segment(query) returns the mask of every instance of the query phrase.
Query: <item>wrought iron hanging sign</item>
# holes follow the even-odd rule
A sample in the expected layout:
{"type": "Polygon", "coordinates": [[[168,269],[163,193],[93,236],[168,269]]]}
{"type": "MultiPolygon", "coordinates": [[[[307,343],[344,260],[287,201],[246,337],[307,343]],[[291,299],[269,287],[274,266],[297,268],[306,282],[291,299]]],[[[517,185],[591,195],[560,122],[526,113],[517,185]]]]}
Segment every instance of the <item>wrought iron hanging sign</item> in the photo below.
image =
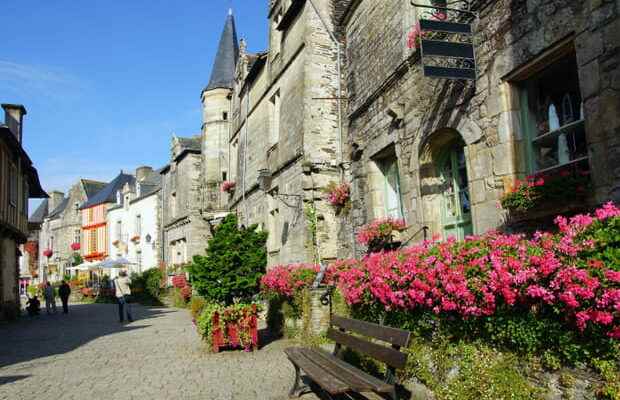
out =
{"type": "Polygon", "coordinates": [[[476,80],[476,63],[473,39],[474,38],[471,20],[478,16],[471,11],[469,3],[465,1],[457,1],[449,4],[445,1],[431,1],[431,5],[411,3],[415,8],[418,21],[414,29],[409,35],[410,47],[419,48],[424,76],[435,78],[463,80],[476,80]],[[456,8],[456,4],[466,4],[461,8],[456,8]]]}

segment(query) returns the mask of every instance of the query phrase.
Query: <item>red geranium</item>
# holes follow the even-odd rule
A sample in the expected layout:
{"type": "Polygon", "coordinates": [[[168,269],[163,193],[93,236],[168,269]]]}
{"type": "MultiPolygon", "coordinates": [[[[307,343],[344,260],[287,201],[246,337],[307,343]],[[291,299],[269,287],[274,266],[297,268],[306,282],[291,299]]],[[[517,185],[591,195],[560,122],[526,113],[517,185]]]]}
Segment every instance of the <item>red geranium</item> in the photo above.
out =
{"type": "Polygon", "coordinates": [[[81,246],[79,242],[78,244],[76,241],[76,243],[72,243],[70,246],[70,247],[73,251],[77,251],[80,250],[81,246]]]}
{"type": "Polygon", "coordinates": [[[53,250],[49,249],[45,249],[47,250],[44,250],[42,254],[46,257],[49,258],[53,255],[53,250]]]}

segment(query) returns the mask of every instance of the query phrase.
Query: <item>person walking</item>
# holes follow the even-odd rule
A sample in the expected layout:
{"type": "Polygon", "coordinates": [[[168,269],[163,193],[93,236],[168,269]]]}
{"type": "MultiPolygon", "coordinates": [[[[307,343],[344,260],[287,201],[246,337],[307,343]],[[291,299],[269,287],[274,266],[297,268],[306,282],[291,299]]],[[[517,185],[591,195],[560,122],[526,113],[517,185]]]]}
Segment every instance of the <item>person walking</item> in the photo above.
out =
{"type": "Polygon", "coordinates": [[[58,311],[56,310],[55,295],[54,288],[52,287],[50,282],[48,281],[46,284],[44,291],[44,295],[47,314],[55,313],[58,311]]]}
{"type": "Polygon", "coordinates": [[[124,310],[126,313],[127,319],[129,322],[133,322],[130,306],[128,302],[129,296],[131,293],[130,285],[131,281],[126,272],[121,270],[118,277],[114,279],[115,292],[117,299],[119,307],[119,318],[121,323],[125,322],[124,321],[124,310]]]}
{"type": "Polygon", "coordinates": [[[71,289],[69,285],[63,280],[59,288],[59,296],[61,299],[64,314],[68,314],[68,305],[69,297],[71,293],[71,289]]]}

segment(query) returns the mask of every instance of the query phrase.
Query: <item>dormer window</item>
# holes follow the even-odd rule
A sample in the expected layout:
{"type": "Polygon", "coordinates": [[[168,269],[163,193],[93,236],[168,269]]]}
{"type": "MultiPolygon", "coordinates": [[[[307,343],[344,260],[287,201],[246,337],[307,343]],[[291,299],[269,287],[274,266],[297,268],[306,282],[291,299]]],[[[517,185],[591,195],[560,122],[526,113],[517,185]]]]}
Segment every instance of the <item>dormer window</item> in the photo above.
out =
{"type": "Polygon", "coordinates": [[[136,197],[140,197],[141,195],[141,187],[140,183],[136,183],[136,197]]]}
{"type": "Polygon", "coordinates": [[[117,200],[117,204],[120,205],[122,204],[122,196],[120,191],[117,191],[117,197],[116,195],[117,200]]]}

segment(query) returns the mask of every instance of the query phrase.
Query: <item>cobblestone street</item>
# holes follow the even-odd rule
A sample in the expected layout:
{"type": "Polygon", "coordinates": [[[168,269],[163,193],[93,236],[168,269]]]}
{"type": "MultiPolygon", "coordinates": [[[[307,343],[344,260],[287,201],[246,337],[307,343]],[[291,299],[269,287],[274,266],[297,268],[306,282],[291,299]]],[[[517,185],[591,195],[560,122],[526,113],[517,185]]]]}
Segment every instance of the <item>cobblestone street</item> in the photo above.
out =
{"type": "MultiPolygon", "coordinates": [[[[115,304],[72,305],[69,315],[42,315],[33,319],[25,317],[16,323],[0,325],[0,399],[27,400],[40,398],[69,400],[76,399],[286,399],[293,377],[293,369],[281,350],[289,344],[284,340],[271,343],[254,353],[230,352],[215,354],[206,353],[186,310],[132,306],[137,321],[123,325],[118,323],[115,304]]],[[[312,393],[301,397],[305,400],[318,399],[312,393]]]]}

